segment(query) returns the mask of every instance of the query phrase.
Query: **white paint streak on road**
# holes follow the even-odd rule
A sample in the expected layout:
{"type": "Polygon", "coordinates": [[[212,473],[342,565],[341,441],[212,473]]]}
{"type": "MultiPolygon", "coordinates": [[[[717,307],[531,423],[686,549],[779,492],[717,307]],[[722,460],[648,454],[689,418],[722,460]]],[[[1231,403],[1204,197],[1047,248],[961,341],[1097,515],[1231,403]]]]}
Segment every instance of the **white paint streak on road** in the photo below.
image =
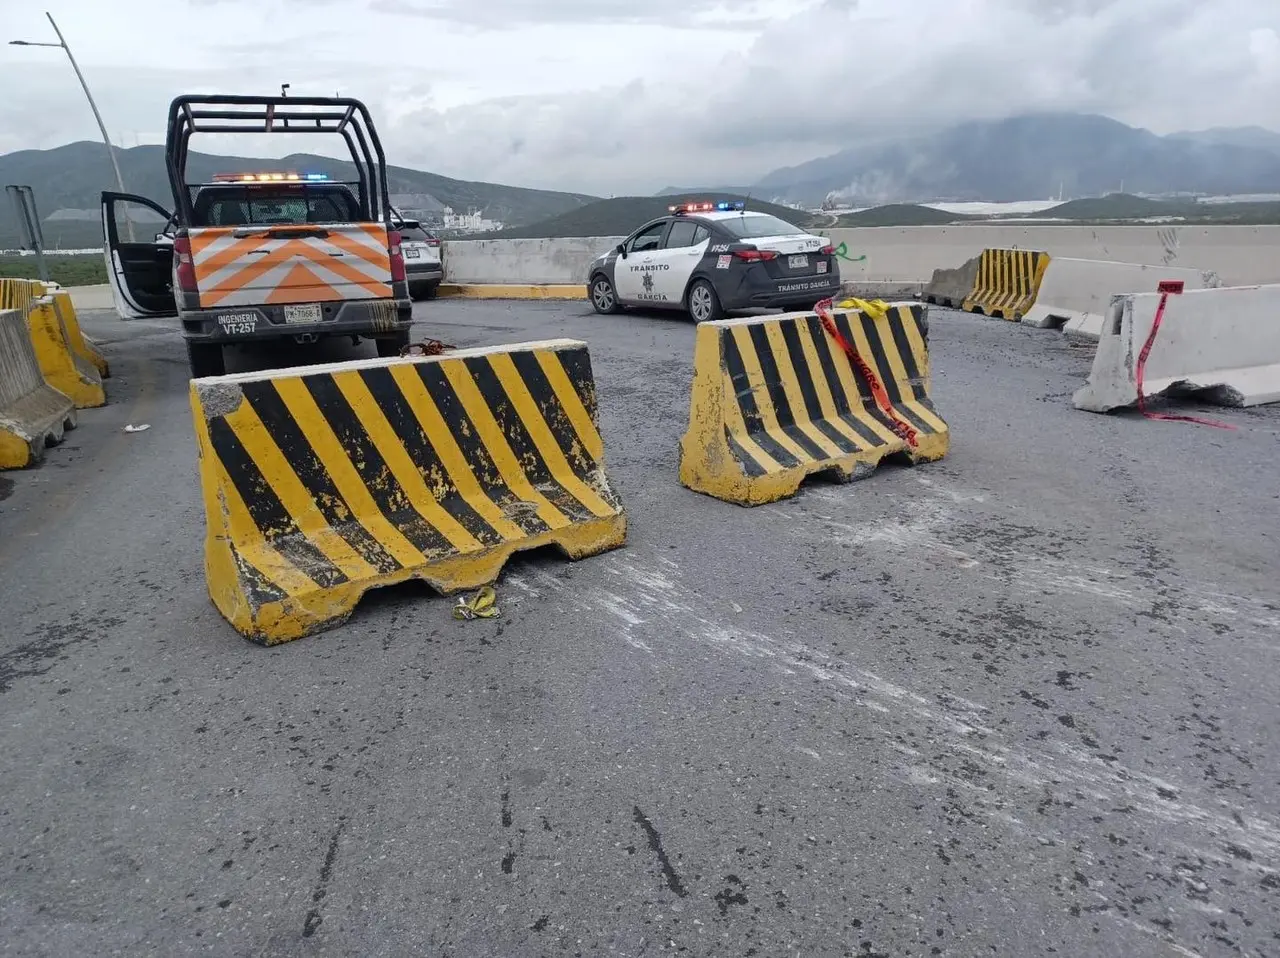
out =
{"type": "MultiPolygon", "coordinates": [[[[616,618],[629,645],[641,641],[648,652],[690,639],[744,658],[760,660],[829,685],[858,706],[885,717],[879,731],[887,737],[897,736],[893,724],[908,721],[930,727],[929,736],[958,756],[967,756],[1011,785],[1038,796],[1047,788],[1077,793],[1101,804],[1121,805],[1171,828],[1184,827],[1190,834],[1171,839],[1208,858],[1216,858],[1224,840],[1248,850],[1258,859],[1280,860],[1280,826],[1255,816],[1243,827],[1232,817],[1245,811],[1218,801],[1202,804],[1191,796],[1192,790],[1158,776],[1133,770],[1062,742],[1047,743],[1033,750],[1011,742],[983,721],[990,709],[981,703],[942,694],[929,698],[846,661],[840,661],[795,639],[772,636],[724,622],[714,611],[715,602],[684,586],[667,562],[647,561],[637,551],[629,550],[600,559],[606,574],[617,583],[611,590],[586,589],[587,600],[596,610],[616,618]],[[648,632],[641,640],[635,632],[648,632]]],[[[534,574],[534,588],[566,596],[571,585],[547,572],[534,574]]],[[[951,777],[946,771],[929,764],[922,774],[951,777]]],[[[998,803],[1003,806],[1014,800],[1012,793],[998,803]]]]}

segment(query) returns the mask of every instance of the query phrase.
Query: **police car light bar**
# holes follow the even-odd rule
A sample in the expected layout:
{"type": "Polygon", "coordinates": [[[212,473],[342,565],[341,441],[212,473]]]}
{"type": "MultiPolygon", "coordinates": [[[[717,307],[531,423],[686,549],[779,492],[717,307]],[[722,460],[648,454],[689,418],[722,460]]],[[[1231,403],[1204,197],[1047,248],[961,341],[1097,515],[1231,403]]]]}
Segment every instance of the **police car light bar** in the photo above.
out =
{"type": "Polygon", "coordinates": [[[290,182],[313,181],[329,181],[329,175],[322,173],[305,173],[301,174],[293,172],[284,173],[276,172],[274,173],[218,173],[213,175],[213,182],[290,182]]]}
{"type": "Polygon", "coordinates": [[[722,201],[717,203],[710,202],[692,203],[685,203],[669,206],[669,212],[678,214],[682,213],[722,211],[740,211],[745,210],[745,201],[722,201]]]}

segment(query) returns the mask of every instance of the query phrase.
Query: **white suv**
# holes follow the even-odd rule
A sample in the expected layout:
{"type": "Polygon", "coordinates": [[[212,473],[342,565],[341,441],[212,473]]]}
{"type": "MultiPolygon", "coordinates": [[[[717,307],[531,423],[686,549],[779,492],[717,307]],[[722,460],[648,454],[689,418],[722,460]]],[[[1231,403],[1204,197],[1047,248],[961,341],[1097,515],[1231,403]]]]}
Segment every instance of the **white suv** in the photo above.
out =
{"type": "Polygon", "coordinates": [[[401,247],[409,293],[413,300],[431,299],[435,297],[437,288],[443,279],[443,267],[441,257],[441,241],[426,229],[416,220],[405,219],[397,221],[397,227],[401,235],[401,247]]]}

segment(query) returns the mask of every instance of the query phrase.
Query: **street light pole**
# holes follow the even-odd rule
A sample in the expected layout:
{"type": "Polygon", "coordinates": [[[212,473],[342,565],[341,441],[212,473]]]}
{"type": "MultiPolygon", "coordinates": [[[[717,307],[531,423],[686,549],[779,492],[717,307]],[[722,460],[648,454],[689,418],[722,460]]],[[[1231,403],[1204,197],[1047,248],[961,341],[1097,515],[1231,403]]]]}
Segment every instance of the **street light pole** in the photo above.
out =
{"type": "MultiPolygon", "coordinates": [[[[58,44],[17,40],[10,41],[10,45],[29,46],[59,47],[65,52],[81,85],[99,127],[114,173],[119,192],[124,193],[125,189],[115,150],[107,131],[104,122],[83,75],[72,53],[51,14],[46,11],[46,16],[59,40],[58,44]]],[[[131,241],[133,238],[133,220],[126,215],[126,222],[131,241]]]]}
{"type": "Polygon", "coordinates": [[[114,146],[112,144],[101,115],[91,94],[86,81],[72,53],[51,14],[46,11],[46,15],[59,40],[59,44],[66,54],[81,85],[97,122],[113,168],[118,189],[122,194],[125,189],[114,146]]]}

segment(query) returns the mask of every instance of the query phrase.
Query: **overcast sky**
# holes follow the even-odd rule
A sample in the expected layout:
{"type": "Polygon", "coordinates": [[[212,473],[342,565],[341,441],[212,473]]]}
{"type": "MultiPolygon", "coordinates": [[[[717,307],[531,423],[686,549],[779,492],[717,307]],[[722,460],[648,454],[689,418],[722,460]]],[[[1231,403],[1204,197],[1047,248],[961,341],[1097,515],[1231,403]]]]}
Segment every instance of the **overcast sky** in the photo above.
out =
{"type": "MultiPolygon", "coordinates": [[[[182,92],[272,93],[289,81],[292,93],[357,95],[372,108],[392,162],[464,178],[604,194],[654,190],[666,185],[748,184],[772,169],[836,151],[867,137],[1031,110],[1077,110],[1103,113],[1155,131],[1254,124],[1280,130],[1280,0],[607,0],[49,0],[45,0],[82,66],[116,144],[162,143],[167,102],[182,92]]],[[[2,45],[0,49],[0,153],[99,137],[69,64],[59,50],[2,45]]],[[[0,0],[0,39],[55,40],[38,0],[0,0]]],[[[259,154],[319,150],[319,137],[272,137],[270,143],[192,142],[197,150],[259,154]]]]}

